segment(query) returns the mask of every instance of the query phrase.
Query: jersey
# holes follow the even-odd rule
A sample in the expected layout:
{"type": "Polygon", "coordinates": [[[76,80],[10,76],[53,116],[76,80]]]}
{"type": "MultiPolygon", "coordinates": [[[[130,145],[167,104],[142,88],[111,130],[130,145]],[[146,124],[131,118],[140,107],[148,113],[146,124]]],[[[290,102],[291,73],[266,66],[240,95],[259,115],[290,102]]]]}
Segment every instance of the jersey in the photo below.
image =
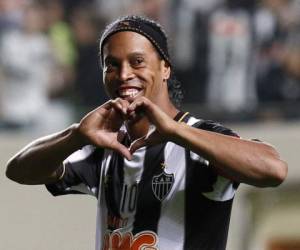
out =
{"type": "MultiPolygon", "coordinates": [[[[133,159],[129,161],[116,152],[88,145],[70,155],[65,162],[66,170],[62,179],[56,183],[47,185],[47,189],[54,195],[81,193],[95,196],[98,201],[96,239],[96,250],[139,250],[143,249],[160,250],[225,250],[226,246],[232,203],[238,184],[217,174],[214,167],[202,156],[172,142],[167,142],[157,145],[140,148],[133,155],[133,159]]],[[[184,120],[189,125],[197,128],[233,136],[237,136],[234,132],[214,122],[197,119],[191,116],[186,116],[184,120]]]]}

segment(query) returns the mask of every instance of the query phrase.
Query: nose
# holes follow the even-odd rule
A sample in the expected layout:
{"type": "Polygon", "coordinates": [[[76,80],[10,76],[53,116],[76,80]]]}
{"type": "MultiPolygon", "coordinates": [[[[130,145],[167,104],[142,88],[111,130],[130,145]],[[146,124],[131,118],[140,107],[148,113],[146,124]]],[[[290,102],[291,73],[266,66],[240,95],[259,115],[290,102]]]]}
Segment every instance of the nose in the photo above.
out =
{"type": "Polygon", "coordinates": [[[119,71],[119,78],[121,81],[125,81],[129,80],[133,78],[133,70],[129,63],[123,62],[125,63],[122,63],[120,68],[119,71]]]}

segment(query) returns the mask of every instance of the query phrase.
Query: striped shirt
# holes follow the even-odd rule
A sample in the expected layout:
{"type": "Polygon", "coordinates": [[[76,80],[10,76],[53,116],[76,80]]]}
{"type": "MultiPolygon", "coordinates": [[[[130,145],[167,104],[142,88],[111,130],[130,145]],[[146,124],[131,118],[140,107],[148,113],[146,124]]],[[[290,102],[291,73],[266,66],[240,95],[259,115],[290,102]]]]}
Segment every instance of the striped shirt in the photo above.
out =
{"type": "MultiPolygon", "coordinates": [[[[228,232],[232,203],[238,184],[217,174],[214,168],[202,156],[172,142],[167,142],[158,145],[140,148],[133,154],[133,158],[130,162],[117,153],[110,150],[99,148],[89,145],[75,152],[65,160],[66,172],[59,182],[46,186],[53,195],[74,194],[79,193],[94,195],[98,200],[96,239],[96,250],[140,250],[145,249],[158,250],[225,250],[228,232]]],[[[212,121],[200,120],[190,116],[186,116],[184,121],[189,125],[197,128],[233,136],[237,136],[234,132],[212,121]]]]}

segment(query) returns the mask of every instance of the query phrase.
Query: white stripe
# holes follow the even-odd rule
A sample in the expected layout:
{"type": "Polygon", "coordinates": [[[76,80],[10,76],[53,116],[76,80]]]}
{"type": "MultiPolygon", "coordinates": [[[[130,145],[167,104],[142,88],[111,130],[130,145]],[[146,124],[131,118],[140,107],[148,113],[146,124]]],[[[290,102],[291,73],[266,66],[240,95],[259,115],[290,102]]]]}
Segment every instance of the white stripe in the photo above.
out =
{"type": "MultiPolygon", "coordinates": [[[[106,231],[107,221],[107,209],[105,196],[104,189],[105,184],[104,183],[112,156],[113,151],[109,150],[105,150],[103,161],[101,169],[101,173],[99,187],[101,187],[101,190],[99,190],[98,205],[97,209],[96,238],[95,249],[102,249],[103,239],[104,235],[106,231]]],[[[132,161],[124,160],[124,181],[127,184],[134,184],[135,180],[140,180],[143,170],[145,155],[146,152],[145,147],[136,151],[133,155],[132,161]]],[[[132,225],[133,219],[128,224],[126,228],[121,230],[129,231],[132,229],[132,225]]],[[[134,218],[134,215],[129,216],[134,218]]]]}
{"type": "MultiPolygon", "coordinates": [[[[96,149],[95,147],[91,145],[87,145],[81,149],[76,151],[69,156],[69,157],[65,159],[63,163],[64,165],[68,163],[73,164],[79,161],[82,161],[89,157],[95,150],[96,149]]],[[[76,191],[90,195],[94,196],[95,198],[98,187],[90,187],[82,183],[81,184],[74,186],[73,186],[66,188],[66,191],[70,191],[71,190],[76,191]]]]}
{"type": "Polygon", "coordinates": [[[141,147],[143,148],[139,148],[137,151],[136,150],[132,156],[132,160],[130,160],[130,161],[125,158],[124,159],[124,182],[126,182],[126,184],[134,184],[135,182],[139,182],[141,179],[142,174],[143,170],[145,155],[146,151],[146,147],[141,147]]]}
{"type": "MultiPolygon", "coordinates": [[[[125,209],[124,211],[120,211],[121,217],[124,218],[128,218],[127,224],[125,228],[123,228],[124,232],[127,232],[132,230],[133,229],[133,225],[136,212],[136,210],[130,212],[127,208],[129,207],[130,199],[131,189],[133,185],[140,182],[144,168],[144,163],[146,151],[146,147],[142,147],[133,153],[131,162],[124,158],[124,184],[122,185],[127,185],[128,188],[124,205],[125,209]]],[[[124,188],[122,188],[122,201],[124,198],[124,188]]],[[[134,194],[137,196],[138,190],[137,191],[136,189],[137,193],[134,194]]]]}
{"type": "Polygon", "coordinates": [[[80,184],[75,186],[67,187],[65,191],[71,191],[69,190],[76,191],[86,194],[94,196],[96,196],[97,188],[95,187],[91,188],[86,185],[82,183],[80,184]]]}
{"type": "Polygon", "coordinates": [[[76,151],[69,156],[64,162],[68,162],[72,163],[83,160],[87,158],[95,151],[95,147],[91,145],[87,145],[81,149],[76,151]]]}
{"type": "Polygon", "coordinates": [[[213,191],[211,192],[203,193],[203,195],[212,200],[219,201],[226,201],[231,199],[234,197],[236,190],[234,189],[232,181],[231,181],[224,177],[220,176],[218,176],[218,178],[216,182],[213,186],[213,191]]]}
{"type": "MultiPolygon", "coordinates": [[[[232,181],[224,177],[220,176],[219,175],[216,182],[213,186],[214,191],[207,193],[203,193],[206,197],[212,200],[219,201],[224,201],[229,200],[233,198],[236,190],[234,189],[232,181]]],[[[193,125],[201,120],[191,117],[188,122],[187,124],[192,126],[193,125]]],[[[194,160],[203,160],[203,158],[199,156],[193,152],[191,152],[191,158],[194,160]]],[[[205,162],[206,165],[209,165],[209,161],[205,162]]]]}
{"type": "Polygon", "coordinates": [[[105,179],[105,177],[107,173],[112,156],[112,151],[110,150],[106,150],[105,149],[102,163],[100,176],[99,181],[99,186],[102,190],[99,190],[97,207],[96,226],[96,234],[95,249],[102,249],[102,242],[104,235],[106,231],[107,213],[107,209],[104,190],[105,184],[104,185],[105,179]]]}
{"type": "Polygon", "coordinates": [[[200,121],[202,120],[198,119],[194,118],[196,117],[190,117],[187,123],[187,125],[191,126],[200,121]]]}
{"type": "Polygon", "coordinates": [[[160,220],[158,224],[159,250],[182,250],[184,242],[184,204],[185,196],[184,198],[185,180],[185,168],[182,166],[185,166],[185,149],[173,143],[167,142],[165,149],[165,172],[169,174],[174,174],[175,181],[173,185],[172,189],[162,203],[160,220]]]}

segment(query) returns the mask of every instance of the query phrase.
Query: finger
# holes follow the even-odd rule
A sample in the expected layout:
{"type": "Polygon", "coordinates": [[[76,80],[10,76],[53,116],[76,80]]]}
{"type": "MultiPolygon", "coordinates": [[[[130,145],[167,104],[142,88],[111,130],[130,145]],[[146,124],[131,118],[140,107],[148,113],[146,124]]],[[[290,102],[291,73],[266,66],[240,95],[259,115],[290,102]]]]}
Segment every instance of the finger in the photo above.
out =
{"type": "Polygon", "coordinates": [[[147,145],[156,145],[162,143],[164,140],[163,136],[156,130],[155,131],[147,136],[146,141],[147,145]]]}
{"type": "Polygon", "coordinates": [[[131,144],[129,150],[131,153],[132,154],[137,150],[142,147],[147,146],[151,146],[159,144],[163,142],[164,140],[157,130],[149,130],[149,132],[147,135],[136,140],[131,144]]]}
{"type": "Polygon", "coordinates": [[[136,116],[140,115],[141,116],[147,116],[150,121],[155,124],[160,120],[165,120],[160,118],[164,113],[157,105],[153,103],[148,99],[144,97],[142,97],[136,100],[132,103],[129,105],[127,113],[128,111],[129,116],[133,116],[132,114],[136,115],[136,116]]]}
{"type": "Polygon", "coordinates": [[[122,142],[125,137],[126,133],[125,131],[121,130],[119,130],[117,136],[117,140],[118,142],[122,142]]]}
{"type": "Polygon", "coordinates": [[[127,119],[132,120],[136,120],[144,116],[147,111],[147,106],[148,106],[146,98],[141,98],[134,101],[134,102],[130,104],[127,110],[127,119]]]}
{"type": "Polygon", "coordinates": [[[123,114],[123,108],[121,103],[116,100],[112,100],[111,103],[112,108],[119,113],[123,114]]]}
{"type": "Polygon", "coordinates": [[[106,102],[100,106],[91,111],[84,116],[84,118],[93,116],[97,115],[97,114],[101,116],[105,116],[112,110],[113,106],[112,100],[110,100],[106,102]]]}
{"type": "Polygon", "coordinates": [[[107,102],[88,112],[83,118],[83,119],[87,117],[89,117],[96,113],[97,114],[102,114],[102,115],[104,114],[110,109],[111,105],[111,101],[107,101],[107,102]]]}
{"type": "Polygon", "coordinates": [[[95,111],[101,110],[100,111],[104,109],[106,110],[110,110],[112,107],[112,100],[110,100],[106,102],[100,106],[95,109],[95,111]]]}
{"type": "Polygon", "coordinates": [[[144,112],[142,111],[133,111],[131,112],[126,115],[126,119],[130,121],[136,121],[144,116],[144,112]]]}
{"type": "Polygon", "coordinates": [[[136,150],[138,150],[140,148],[141,148],[147,145],[147,141],[146,136],[143,137],[136,140],[130,145],[129,150],[132,155],[136,150]]]}
{"type": "Polygon", "coordinates": [[[127,112],[128,106],[130,105],[128,101],[121,98],[117,98],[117,100],[122,106],[123,113],[126,114],[127,112]]]}
{"type": "Polygon", "coordinates": [[[102,114],[104,114],[108,111],[109,111],[113,108],[117,110],[123,114],[126,114],[127,112],[127,107],[129,106],[129,102],[120,98],[117,98],[113,100],[110,100],[106,102],[100,106],[96,108],[90,112],[89,113],[89,114],[94,112],[102,114]]]}
{"type": "Polygon", "coordinates": [[[129,105],[128,110],[129,113],[135,111],[139,110],[140,109],[148,107],[149,103],[149,100],[144,97],[143,97],[136,99],[134,102],[129,105]]]}
{"type": "Polygon", "coordinates": [[[116,142],[113,146],[112,144],[112,149],[119,153],[123,156],[128,160],[132,160],[132,155],[128,148],[123,145],[122,144],[117,142],[117,144],[116,142]]]}
{"type": "Polygon", "coordinates": [[[118,111],[123,115],[126,115],[127,113],[127,109],[129,105],[128,101],[124,100],[120,98],[117,98],[111,101],[112,107],[118,111]]]}

